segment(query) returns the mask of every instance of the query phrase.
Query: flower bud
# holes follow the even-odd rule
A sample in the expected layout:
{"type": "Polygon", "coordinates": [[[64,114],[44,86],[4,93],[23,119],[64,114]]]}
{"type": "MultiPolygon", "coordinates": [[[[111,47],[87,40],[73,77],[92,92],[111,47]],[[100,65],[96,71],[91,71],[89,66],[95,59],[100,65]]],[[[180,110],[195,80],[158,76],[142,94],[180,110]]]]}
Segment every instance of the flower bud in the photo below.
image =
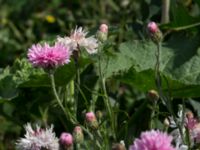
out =
{"type": "Polygon", "coordinates": [[[59,142],[62,148],[62,149],[67,150],[68,150],[72,149],[73,145],[73,138],[71,134],[69,133],[63,132],[60,137],[59,142]]]}
{"type": "Polygon", "coordinates": [[[193,113],[191,111],[187,111],[189,112],[186,112],[186,117],[189,119],[193,119],[194,117],[193,113]]]}
{"type": "Polygon", "coordinates": [[[73,135],[74,141],[76,144],[81,143],[83,142],[84,138],[83,132],[81,127],[80,126],[76,126],[73,131],[73,135]]]}
{"type": "Polygon", "coordinates": [[[97,33],[97,37],[101,42],[105,42],[107,40],[108,34],[108,26],[105,24],[101,24],[99,28],[99,31],[97,33]]]}
{"type": "Polygon", "coordinates": [[[147,26],[148,33],[153,42],[155,42],[157,44],[162,41],[162,37],[163,39],[162,33],[155,22],[149,22],[147,26]]]}
{"type": "Polygon", "coordinates": [[[98,124],[95,114],[93,112],[90,112],[86,113],[86,114],[85,118],[86,116],[86,121],[89,127],[93,129],[97,129],[98,128],[98,124]]]}
{"type": "Polygon", "coordinates": [[[97,111],[96,112],[96,116],[98,120],[101,120],[103,117],[103,113],[99,110],[97,111]]]}
{"type": "Polygon", "coordinates": [[[170,123],[168,118],[165,118],[163,123],[164,123],[165,126],[168,127],[170,126],[170,123]]]}
{"type": "Polygon", "coordinates": [[[153,33],[156,33],[159,29],[156,23],[154,22],[150,22],[150,24],[149,22],[147,26],[149,33],[155,34],[153,33]]]}
{"type": "Polygon", "coordinates": [[[108,33],[108,26],[105,24],[101,24],[99,30],[100,28],[100,31],[104,33],[108,33]]]}
{"type": "Polygon", "coordinates": [[[149,90],[147,94],[147,96],[151,101],[155,102],[159,99],[159,95],[157,91],[153,90],[149,90]]]}
{"type": "Polygon", "coordinates": [[[120,143],[114,143],[112,146],[112,150],[126,150],[126,148],[124,142],[125,141],[120,141],[120,143]]]}

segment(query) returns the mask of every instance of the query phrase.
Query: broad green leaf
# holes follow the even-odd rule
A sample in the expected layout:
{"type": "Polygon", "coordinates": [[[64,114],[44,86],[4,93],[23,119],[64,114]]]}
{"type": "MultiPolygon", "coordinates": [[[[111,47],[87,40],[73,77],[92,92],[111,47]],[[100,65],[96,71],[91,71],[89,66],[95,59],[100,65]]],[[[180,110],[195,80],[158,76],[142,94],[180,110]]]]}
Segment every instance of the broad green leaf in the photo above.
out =
{"type": "MultiPolygon", "coordinates": [[[[189,39],[187,36],[181,35],[177,35],[166,43],[164,43],[161,52],[161,56],[160,69],[163,76],[166,76],[162,80],[162,85],[164,90],[166,91],[169,89],[174,97],[195,97],[200,96],[197,91],[200,89],[200,73],[199,69],[200,63],[200,57],[197,50],[200,42],[198,37],[193,37],[189,39]]],[[[156,62],[156,57],[155,55],[157,47],[154,43],[146,41],[145,42],[137,41],[132,42],[128,42],[121,44],[120,49],[121,55],[130,61],[131,59],[133,67],[127,72],[122,75],[120,79],[125,82],[134,86],[142,91],[146,91],[153,88],[156,88],[154,81],[154,70],[156,62]]]]}

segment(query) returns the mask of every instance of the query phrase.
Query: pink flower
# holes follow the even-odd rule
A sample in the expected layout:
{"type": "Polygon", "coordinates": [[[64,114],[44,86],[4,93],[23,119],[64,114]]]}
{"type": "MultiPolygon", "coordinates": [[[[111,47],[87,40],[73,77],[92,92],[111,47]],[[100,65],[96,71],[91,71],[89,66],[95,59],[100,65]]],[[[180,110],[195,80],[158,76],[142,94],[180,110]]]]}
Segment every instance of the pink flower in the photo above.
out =
{"type": "Polygon", "coordinates": [[[108,31],[108,26],[105,24],[101,24],[99,28],[100,31],[104,33],[107,33],[108,31]]]}
{"type": "Polygon", "coordinates": [[[148,31],[151,33],[156,33],[158,31],[158,27],[156,23],[154,22],[149,22],[147,26],[148,31]]]}
{"type": "Polygon", "coordinates": [[[166,134],[168,133],[161,132],[157,130],[150,130],[152,131],[147,131],[142,133],[140,137],[140,139],[136,139],[134,142],[134,144],[130,146],[129,150],[175,150],[175,148],[171,145],[172,139],[172,137],[168,135],[166,134]]]}
{"type": "Polygon", "coordinates": [[[96,117],[94,113],[93,112],[89,112],[87,113],[86,114],[86,120],[87,122],[91,122],[96,121],[96,117]]]}
{"type": "Polygon", "coordinates": [[[82,132],[82,128],[80,126],[76,126],[74,129],[74,132],[82,132]]]}
{"type": "Polygon", "coordinates": [[[73,138],[71,134],[69,133],[67,133],[63,132],[60,137],[60,141],[59,139],[61,145],[65,147],[71,147],[73,144],[73,138]]]}
{"type": "Polygon", "coordinates": [[[40,67],[46,69],[53,68],[57,68],[55,67],[61,66],[70,62],[70,58],[71,52],[69,52],[69,49],[64,46],[65,45],[59,43],[55,43],[55,45],[51,46],[46,43],[43,45],[39,44],[33,45],[32,46],[28,51],[28,58],[30,62],[31,62],[34,67],[40,67]]]}

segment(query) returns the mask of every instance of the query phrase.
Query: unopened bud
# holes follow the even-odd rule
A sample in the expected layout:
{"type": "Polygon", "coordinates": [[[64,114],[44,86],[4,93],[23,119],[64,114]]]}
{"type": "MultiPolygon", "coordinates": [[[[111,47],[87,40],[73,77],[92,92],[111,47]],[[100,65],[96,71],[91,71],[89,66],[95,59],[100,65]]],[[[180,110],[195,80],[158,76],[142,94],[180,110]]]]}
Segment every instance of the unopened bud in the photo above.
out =
{"type": "Polygon", "coordinates": [[[80,126],[76,126],[73,131],[74,142],[78,144],[78,143],[82,143],[84,139],[84,137],[82,129],[80,126]]]}
{"type": "Polygon", "coordinates": [[[125,141],[120,141],[120,143],[114,143],[112,146],[112,150],[126,150],[126,148],[124,142],[125,141]]]}
{"type": "Polygon", "coordinates": [[[101,24],[99,28],[99,31],[97,33],[97,37],[101,42],[105,42],[107,40],[108,32],[108,26],[105,24],[101,24]]]}
{"type": "Polygon", "coordinates": [[[159,95],[157,91],[153,90],[149,90],[147,96],[150,100],[154,102],[158,100],[159,99],[159,95]]]}
{"type": "Polygon", "coordinates": [[[96,115],[97,119],[101,120],[103,116],[103,113],[102,112],[98,110],[96,113],[96,115]]]}
{"type": "Polygon", "coordinates": [[[95,114],[93,112],[90,112],[86,113],[86,114],[85,118],[86,116],[86,121],[89,127],[93,129],[97,129],[98,128],[98,124],[95,114]]]}
{"type": "Polygon", "coordinates": [[[159,29],[156,23],[154,22],[149,22],[147,26],[149,33],[153,33],[152,34],[156,33],[159,29]]]}
{"type": "Polygon", "coordinates": [[[148,33],[154,43],[155,42],[157,44],[162,41],[163,36],[162,33],[155,22],[149,22],[147,26],[148,33]]]}
{"type": "Polygon", "coordinates": [[[100,29],[101,32],[107,33],[108,31],[108,26],[105,24],[101,24],[99,29],[100,29]]]}
{"type": "Polygon", "coordinates": [[[60,137],[59,142],[63,150],[71,150],[73,146],[73,138],[71,134],[69,133],[63,132],[60,137]]]}
{"type": "Polygon", "coordinates": [[[186,117],[189,119],[193,119],[194,117],[193,113],[191,111],[187,111],[189,112],[186,112],[186,117]]]}
{"type": "Polygon", "coordinates": [[[165,123],[163,124],[167,127],[169,127],[170,123],[168,118],[165,118],[163,123],[165,123]]]}

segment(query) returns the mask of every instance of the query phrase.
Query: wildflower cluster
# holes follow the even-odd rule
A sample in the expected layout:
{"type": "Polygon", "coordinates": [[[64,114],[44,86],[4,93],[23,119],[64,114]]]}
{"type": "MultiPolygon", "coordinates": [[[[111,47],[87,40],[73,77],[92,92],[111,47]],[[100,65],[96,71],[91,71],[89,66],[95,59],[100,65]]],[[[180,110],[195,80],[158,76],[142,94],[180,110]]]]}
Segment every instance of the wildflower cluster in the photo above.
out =
{"type": "MultiPolygon", "coordinates": [[[[89,54],[93,54],[97,53],[98,45],[98,41],[95,37],[94,35],[88,37],[88,32],[81,27],[77,28],[76,26],[76,29],[71,32],[70,36],[61,37],[57,37],[55,44],[53,45],[52,46],[46,43],[42,44],[35,44],[31,46],[28,51],[28,58],[34,67],[40,67],[44,69],[50,69],[55,68],[61,66],[70,62],[70,57],[73,53],[73,51],[80,51],[81,48],[84,48],[89,54]]],[[[100,40],[101,40],[103,36],[104,40],[107,36],[108,29],[107,25],[103,24],[102,26],[101,24],[99,31],[98,30],[98,35],[103,35],[99,39],[100,40]]]]}

